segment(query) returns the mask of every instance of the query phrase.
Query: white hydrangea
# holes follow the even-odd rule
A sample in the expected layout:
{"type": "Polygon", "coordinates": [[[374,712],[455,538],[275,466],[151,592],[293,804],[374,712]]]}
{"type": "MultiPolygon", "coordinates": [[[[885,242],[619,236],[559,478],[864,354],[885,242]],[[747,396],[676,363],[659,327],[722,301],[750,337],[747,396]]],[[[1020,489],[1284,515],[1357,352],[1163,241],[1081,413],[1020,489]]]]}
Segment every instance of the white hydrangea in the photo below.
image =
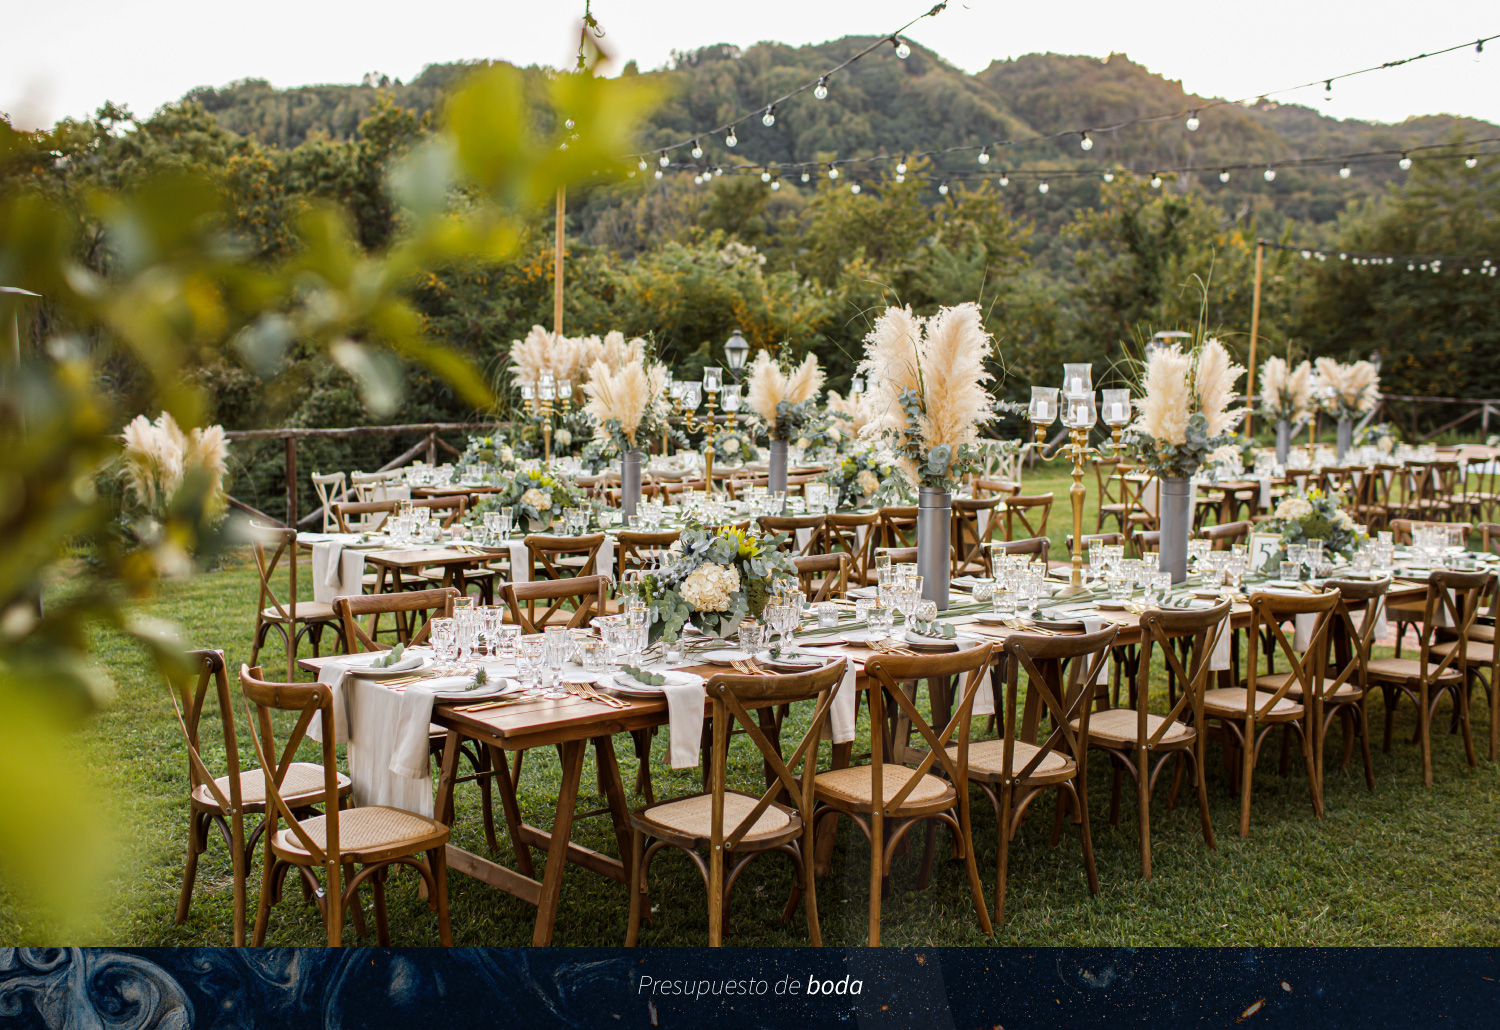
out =
{"type": "Polygon", "coordinates": [[[741,445],[739,439],[731,436],[721,442],[721,450],[727,455],[732,455],[737,454],[740,450],[741,445]]]}
{"type": "Polygon", "coordinates": [[[520,503],[533,508],[539,512],[547,512],[552,506],[551,496],[536,488],[532,488],[525,491],[520,498],[520,503]]]}
{"type": "Polygon", "coordinates": [[[500,447],[499,456],[501,461],[508,464],[514,462],[514,450],[509,446],[500,447]]]}
{"type": "Polygon", "coordinates": [[[842,440],[842,435],[839,429],[835,426],[830,426],[827,432],[828,438],[836,443],[842,440]]]}
{"type": "Polygon", "coordinates": [[[553,436],[554,444],[559,447],[565,448],[571,445],[572,440],[572,436],[570,431],[566,429],[558,429],[553,436]]]}
{"type": "Polygon", "coordinates": [[[1275,512],[1275,518],[1283,520],[1298,520],[1312,513],[1313,509],[1312,505],[1306,498],[1298,497],[1292,497],[1281,502],[1275,512]]]}
{"type": "Polygon", "coordinates": [[[804,437],[800,437],[795,444],[797,448],[805,450],[810,446],[810,442],[808,438],[804,437]]]}
{"type": "Polygon", "coordinates": [[[740,575],[735,567],[706,563],[689,575],[680,588],[681,596],[698,611],[709,612],[727,611],[731,604],[731,595],[740,588],[740,575]]]}
{"type": "Polygon", "coordinates": [[[1335,525],[1346,530],[1353,531],[1356,527],[1355,521],[1349,513],[1343,509],[1339,509],[1334,519],[1335,525]]]}
{"type": "Polygon", "coordinates": [[[873,471],[867,469],[860,472],[856,479],[857,485],[863,496],[872,496],[878,489],[880,484],[878,478],[873,471]]]}

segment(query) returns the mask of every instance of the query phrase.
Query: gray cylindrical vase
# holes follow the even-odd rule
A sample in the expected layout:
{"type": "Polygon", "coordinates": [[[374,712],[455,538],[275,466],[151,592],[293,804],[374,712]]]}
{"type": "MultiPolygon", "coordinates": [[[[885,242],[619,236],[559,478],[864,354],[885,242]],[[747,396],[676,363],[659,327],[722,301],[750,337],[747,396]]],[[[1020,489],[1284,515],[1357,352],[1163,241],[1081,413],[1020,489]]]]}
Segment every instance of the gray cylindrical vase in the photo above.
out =
{"type": "Polygon", "coordinates": [[[622,512],[626,517],[635,516],[641,495],[641,473],[642,451],[633,450],[622,453],[621,477],[622,487],[622,512]]]}
{"type": "Polygon", "coordinates": [[[1346,456],[1352,447],[1352,435],[1353,427],[1351,418],[1340,418],[1337,422],[1337,460],[1341,465],[1345,460],[1346,456]]]}
{"type": "Polygon", "coordinates": [[[1277,463],[1285,468],[1288,461],[1291,432],[1290,423],[1285,419],[1275,422],[1275,450],[1277,463]]]}
{"type": "Polygon", "coordinates": [[[1160,475],[1158,503],[1159,525],[1159,569],[1170,573],[1174,584],[1186,580],[1188,540],[1192,525],[1192,486],[1190,478],[1160,475]]]}
{"type": "Polygon", "coordinates": [[[788,441],[772,439],[769,446],[769,458],[768,489],[773,492],[779,491],[783,492],[787,491],[788,469],[788,441]]]}
{"type": "Polygon", "coordinates": [[[938,611],[945,611],[949,606],[951,548],[951,493],[935,488],[921,487],[918,494],[917,531],[918,573],[923,577],[923,599],[935,601],[938,611]]]}

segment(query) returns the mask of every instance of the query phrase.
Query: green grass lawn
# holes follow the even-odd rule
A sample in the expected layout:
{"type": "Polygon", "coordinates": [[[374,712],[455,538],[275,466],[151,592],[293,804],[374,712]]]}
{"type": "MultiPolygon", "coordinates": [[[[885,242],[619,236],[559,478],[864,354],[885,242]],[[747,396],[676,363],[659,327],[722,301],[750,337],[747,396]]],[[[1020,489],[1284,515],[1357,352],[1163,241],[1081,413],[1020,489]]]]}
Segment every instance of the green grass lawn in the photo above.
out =
{"type": "MultiPolygon", "coordinates": [[[[1134,795],[1126,788],[1118,827],[1108,824],[1108,765],[1096,754],[1090,767],[1090,801],[1101,892],[1092,897],[1085,887],[1076,829],[1050,848],[1051,800],[1040,798],[1012,848],[1007,924],[991,939],[978,932],[961,865],[953,863],[943,836],[931,886],[915,891],[918,852],[898,862],[883,920],[883,942],[892,945],[1493,945],[1500,941],[1500,863],[1495,863],[1495,828],[1500,825],[1500,767],[1484,761],[1471,771],[1442,711],[1435,740],[1435,787],[1422,788],[1411,706],[1400,709],[1392,754],[1377,749],[1384,709],[1378,695],[1371,703],[1371,724],[1376,728],[1376,791],[1367,793],[1357,759],[1346,773],[1336,770],[1342,739],[1332,731],[1325,820],[1313,817],[1298,759],[1285,779],[1276,775],[1277,740],[1272,740],[1257,771],[1250,839],[1238,838],[1238,812],[1215,744],[1210,745],[1209,794],[1219,849],[1204,847],[1193,803],[1167,811],[1163,782],[1153,804],[1154,880],[1139,878],[1134,795]]],[[[228,945],[232,940],[229,865],[223,848],[213,844],[201,864],[192,913],[183,927],[173,923],[185,844],[187,763],[165,690],[143,653],[112,632],[94,636],[97,659],[118,685],[115,697],[77,737],[76,769],[91,779],[115,843],[90,921],[68,933],[68,943],[126,946],[228,945]]],[[[255,599],[254,568],[239,565],[165,587],[149,610],[181,625],[191,646],[224,648],[233,670],[248,657],[255,599]]],[[[807,940],[801,913],[783,926],[778,917],[791,881],[787,860],[771,855],[750,866],[736,887],[726,940],[739,945],[803,944],[807,940]]],[[[847,821],[841,828],[831,872],[817,882],[824,943],[854,946],[865,942],[869,849],[847,821]]],[[[560,945],[613,945],[624,941],[627,907],[625,888],[573,866],[565,878],[555,940],[560,945]]],[[[642,930],[643,945],[706,944],[707,925],[702,882],[686,856],[667,853],[653,867],[654,922],[642,930]]],[[[464,945],[529,944],[534,908],[476,881],[454,874],[450,882],[455,940],[464,945]]],[[[417,896],[415,874],[393,873],[390,894],[394,943],[437,945],[436,921],[417,896]]],[[[317,945],[324,939],[316,910],[293,888],[271,918],[268,944],[317,945]]],[[[520,799],[528,822],[548,825],[559,780],[554,752],[529,754],[520,799]]],[[[0,884],[0,939],[13,943],[58,943],[26,901],[0,884]]],[[[996,825],[988,804],[976,789],[974,811],[980,874],[987,896],[993,888],[996,825]]],[[[1059,501],[1049,528],[1059,555],[1067,523],[1065,474],[1050,468],[1028,475],[1026,493],[1056,489],[1059,501]]],[[[455,842],[483,853],[476,789],[460,787],[455,842]]],[[[695,791],[696,775],[666,769],[664,733],[652,759],[659,798],[695,791]]],[[[577,824],[575,840],[612,854],[615,847],[608,819],[594,816],[577,824]]],[[[734,776],[747,787],[758,783],[760,766],[748,741],[736,742],[734,776]]],[[[586,771],[580,810],[603,806],[591,773],[586,771]]],[[[1479,702],[1473,720],[1476,743],[1487,739],[1489,711],[1479,702]]],[[[633,783],[634,763],[623,741],[618,744],[625,783],[633,783]]],[[[501,823],[502,861],[510,858],[501,823]]]]}

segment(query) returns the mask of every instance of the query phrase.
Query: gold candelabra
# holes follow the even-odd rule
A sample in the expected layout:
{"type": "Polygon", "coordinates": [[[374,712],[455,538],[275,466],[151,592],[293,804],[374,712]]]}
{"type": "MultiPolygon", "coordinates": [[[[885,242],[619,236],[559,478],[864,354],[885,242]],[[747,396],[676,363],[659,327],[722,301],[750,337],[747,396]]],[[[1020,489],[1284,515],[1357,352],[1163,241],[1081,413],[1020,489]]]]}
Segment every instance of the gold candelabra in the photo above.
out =
{"type": "Polygon", "coordinates": [[[572,386],[569,380],[555,380],[550,373],[543,373],[536,382],[523,381],[519,384],[522,398],[528,413],[534,418],[540,418],[544,442],[544,464],[550,466],[552,437],[551,423],[554,410],[565,416],[571,401],[572,386]]]}
{"type": "Polygon", "coordinates": [[[677,401],[676,406],[687,432],[706,432],[703,451],[705,466],[705,488],[707,493],[713,494],[713,466],[718,425],[715,413],[718,389],[708,392],[705,415],[701,418],[697,416],[696,407],[688,408],[680,396],[677,401]]]}
{"type": "MultiPolygon", "coordinates": [[[[1061,591],[1060,596],[1069,597],[1085,592],[1082,580],[1084,484],[1084,462],[1091,456],[1103,456],[1104,450],[1089,445],[1089,434],[1100,416],[1091,383],[1091,366],[1087,364],[1064,364],[1064,388],[1033,387],[1028,416],[1034,427],[1035,439],[1025,447],[1034,450],[1045,460],[1050,460],[1041,451],[1046,439],[1047,428],[1060,417],[1069,434],[1069,441],[1056,455],[1072,461],[1072,485],[1069,492],[1073,519],[1070,584],[1061,591]],[[1058,392],[1062,393],[1063,407],[1058,406],[1058,392]]],[[[1105,445],[1113,457],[1123,449],[1122,433],[1130,418],[1131,407],[1128,389],[1103,390],[1104,421],[1111,431],[1111,441],[1105,445]]]]}

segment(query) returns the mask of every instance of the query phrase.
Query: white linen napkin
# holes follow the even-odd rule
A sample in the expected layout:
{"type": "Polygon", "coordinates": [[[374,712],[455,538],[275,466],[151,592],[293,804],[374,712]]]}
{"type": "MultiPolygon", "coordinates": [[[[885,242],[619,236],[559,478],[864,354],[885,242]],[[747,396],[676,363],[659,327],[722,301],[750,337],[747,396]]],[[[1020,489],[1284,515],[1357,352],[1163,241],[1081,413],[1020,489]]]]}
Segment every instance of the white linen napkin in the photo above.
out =
{"type": "Polygon", "coordinates": [[[836,743],[850,742],[854,739],[856,727],[858,690],[855,683],[858,672],[856,664],[852,660],[846,662],[845,672],[832,699],[828,719],[822,735],[836,743]]]}
{"type": "Polygon", "coordinates": [[[1209,665],[1209,670],[1214,672],[1230,670],[1232,666],[1233,633],[1230,627],[1226,625],[1219,637],[1210,656],[1209,665]]]}
{"type": "Polygon", "coordinates": [[[312,551],[312,565],[314,598],[317,602],[331,604],[336,597],[360,593],[365,561],[363,552],[346,549],[342,540],[330,540],[322,543],[314,543],[312,551]]]}
{"type": "Polygon", "coordinates": [[[1269,477],[1262,477],[1259,481],[1260,486],[1259,495],[1259,508],[1263,510],[1269,510],[1271,506],[1271,481],[1269,477]]]}
{"type": "Polygon", "coordinates": [[[1293,648],[1300,653],[1306,652],[1311,643],[1311,638],[1316,625],[1317,613],[1308,613],[1295,616],[1294,623],[1294,633],[1293,648]]]}
{"type": "MultiPolygon", "coordinates": [[[[1108,622],[1101,617],[1086,616],[1082,618],[1085,634],[1091,634],[1100,631],[1108,622]]],[[[1100,663],[1098,671],[1093,682],[1096,685],[1107,684],[1109,680],[1109,669],[1113,658],[1110,656],[1100,663]]]]}
{"type": "Polygon", "coordinates": [[[698,765],[702,742],[706,693],[703,682],[686,685],[664,685],[662,689],[668,706],[669,724],[669,748],[670,764],[673,769],[688,769],[698,765]]]}
{"type": "MultiPolygon", "coordinates": [[[[348,742],[348,720],[344,696],[344,690],[348,669],[348,665],[341,661],[332,661],[323,665],[319,671],[318,682],[329,686],[332,694],[332,710],[334,722],[334,743],[339,744],[348,742]]],[[[308,738],[320,742],[324,740],[321,713],[311,720],[308,730],[308,738]]]]}

